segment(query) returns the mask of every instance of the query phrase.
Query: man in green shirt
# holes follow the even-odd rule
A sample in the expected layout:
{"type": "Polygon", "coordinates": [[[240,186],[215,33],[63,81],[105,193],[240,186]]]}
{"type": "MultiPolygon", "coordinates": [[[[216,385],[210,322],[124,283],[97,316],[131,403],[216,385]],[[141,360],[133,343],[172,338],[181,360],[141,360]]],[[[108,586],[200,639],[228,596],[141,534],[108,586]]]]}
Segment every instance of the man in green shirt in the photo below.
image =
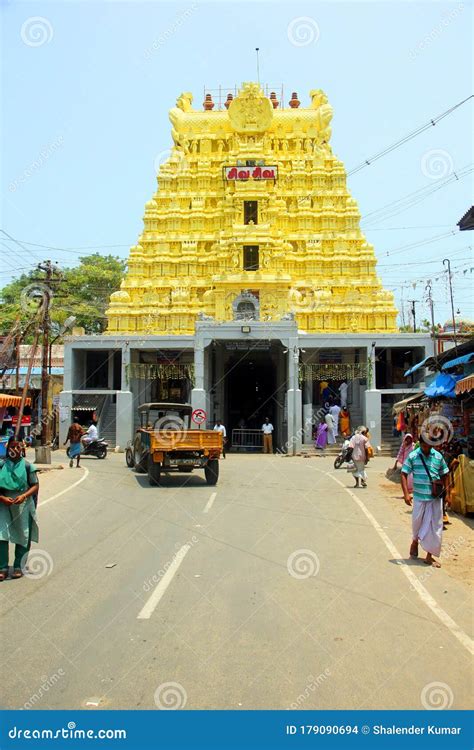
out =
{"type": "Polygon", "coordinates": [[[407,457],[402,467],[401,479],[405,502],[411,505],[407,479],[409,474],[413,474],[413,490],[412,543],[410,549],[410,557],[414,558],[418,557],[418,543],[420,542],[427,555],[424,562],[435,567],[442,567],[433,555],[440,556],[441,548],[443,524],[443,505],[442,492],[436,498],[433,494],[433,482],[441,481],[446,492],[449,471],[442,454],[433,448],[422,433],[419,440],[419,447],[414,449],[407,457]]]}

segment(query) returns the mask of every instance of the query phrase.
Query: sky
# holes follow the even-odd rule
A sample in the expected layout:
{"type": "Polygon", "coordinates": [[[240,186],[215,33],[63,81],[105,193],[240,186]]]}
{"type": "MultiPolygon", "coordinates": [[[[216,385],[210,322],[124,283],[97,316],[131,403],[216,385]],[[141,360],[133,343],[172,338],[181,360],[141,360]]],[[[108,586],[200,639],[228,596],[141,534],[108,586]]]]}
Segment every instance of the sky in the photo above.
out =
{"type": "MultiPolygon", "coordinates": [[[[226,90],[256,77],[255,46],[260,48],[260,82],[283,92],[286,101],[295,90],[304,106],[309,104],[309,90],[323,88],[334,110],[332,148],[350,171],[473,94],[472,2],[240,2],[99,2],[2,0],[1,101],[3,127],[1,158],[1,238],[0,286],[47,257],[63,266],[75,265],[79,256],[91,252],[112,253],[125,258],[141,232],[144,206],[156,189],[156,165],[172,144],[168,112],[182,91],[193,91],[195,108],[201,107],[204,88],[226,90]]],[[[454,304],[464,318],[473,318],[473,234],[459,231],[456,224],[472,204],[473,124],[473,97],[448,116],[387,155],[348,177],[348,186],[361,211],[363,232],[374,246],[383,284],[394,292],[397,306],[404,308],[404,323],[410,323],[407,300],[415,299],[417,319],[428,318],[425,283],[431,279],[436,322],[443,322],[451,316],[444,258],[451,258],[454,304]],[[394,203],[420,190],[405,203],[394,203]]]]}

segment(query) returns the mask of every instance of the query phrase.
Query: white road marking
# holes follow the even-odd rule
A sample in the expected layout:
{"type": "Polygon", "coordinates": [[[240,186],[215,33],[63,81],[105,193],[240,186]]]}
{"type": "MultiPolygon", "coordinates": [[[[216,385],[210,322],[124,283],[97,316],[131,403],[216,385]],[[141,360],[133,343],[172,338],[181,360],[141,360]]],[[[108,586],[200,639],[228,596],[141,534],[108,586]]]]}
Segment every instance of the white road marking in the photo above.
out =
{"type": "Polygon", "coordinates": [[[344,488],[360,508],[377,532],[387,547],[393,558],[399,561],[399,567],[406,577],[423,602],[450,631],[467,650],[474,655],[474,642],[457,624],[450,616],[437,602],[418,579],[411,569],[404,563],[404,559],[396,547],[376,519],[357,495],[348,488],[338,479],[328,472],[323,472],[328,476],[344,488]]]}
{"type": "Polygon", "coordinates": [[[38,502],[38,507],[42,507],[61,496],[68,492],[81,483],[87,478],[89,474],[89,470],[84,467],[83,469],[84,473],[82,477],[77,481],[65,489],[42,502],[38,502]]]}
{"type": "Polygon", "coordinates": [[[212,506],[217,495],[217,492],[213,492],[210,497],[204,509],[203,510],[204,513],[208,513],[212,506]]]}
{"type": "Polygon", "coordinates": [[[178,570],[186,555],[191,548],[191,545],[185,544],[179,550],[174,557],[170,565],[142,609],[138,614],[137,619],[150,619],[150,618],[170,584],[175,574],[178,570]]]}

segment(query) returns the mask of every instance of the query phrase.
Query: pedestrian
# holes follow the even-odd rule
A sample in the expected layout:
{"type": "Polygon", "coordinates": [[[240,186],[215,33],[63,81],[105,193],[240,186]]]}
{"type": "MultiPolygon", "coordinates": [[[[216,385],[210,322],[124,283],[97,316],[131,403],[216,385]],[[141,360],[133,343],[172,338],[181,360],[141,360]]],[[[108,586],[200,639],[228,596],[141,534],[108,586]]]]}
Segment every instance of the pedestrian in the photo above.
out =
{"type": "Polygon", "coordinates": [[[327,425],[327,444],[331,445],[336,443],[334,431],[335,427],[334,419],[329,410],[325,417],[325,421],[327,425]]]}
{"type": "Polygon", "coordinates": [[[221,420],[218,419],[214,427],[214,431],[220,432],[222,435],[222,456],[224,459],[226,458],[225,447],[227,439],[226,436],[226,429],[221,420]]]}
{"type": "Polygon", "coordinates": [[[347,406],[347,399],[348,385],[346,381],[343,381],[340,385],[338,389],[340,394],[340,398],[341,408],[346,408],[347,406]]]}
{"type": "Polygon", "coordinates": [[[97,422],[93,419],[91,422],[89,427],[87,431],[83,436],[82,440],[84,445],[86,446],[91,443],[98,440],[98,435],[97,422]]]}
{"type": "Polygon", "coordinates": [[[267,416],[262,426],[263,440],[263,453],[273,453],[272,433],[274,429],[272,424],[270,422],[267,416]]]}
{"type": "Polygon", "coordinates": [[[439,556],[441,551],[443,524],[443,494],[448,490],[448,478],[449,470],[441,453],[431,446],[426,435],[421,432],[419,439],[419,447],[412,451],[406,459],[402,468],[402,484],[405,502],[408,506],[412,504],[408,488],[408,475],[413,474],[412,542],[410,548],[410,558],[418,558],[418,542],[427,553],[424,562],[428,565],[438,568],[442,565],[434,558],[439,556]]]}
{"type": "Polygon", "coordinates": [[[323,387],[321,393],[322,398],[323,402],[328,402],[331,397],[332,391],[329,383],[326,382],[323,387]]]}
{"type": "Polygon", "coordinates": [[[339,417],[341,409],[337,402],[334,402],[330,407],[330,413],[333,418],[334,425],[333,429],[334,433],[334,438],[338,438],[337,437],[339,433],[338,429],[339,425],[339,417]]]}
{"type": "Polygon", "coordinates": [[[350,441],[350,446],[353,450],[352,455],[352,460],[354,464],[354,468],[352,472],[355,479],[355,488],[359,488],[359,479],[362,487],[367,487],[367,477],[365,467],[368,462],[368,448],[371,446],[367,436],[368,429],[364,426],[360,426],[350,441]]]}
{"type": "Polygon", "coordinates": [[[327,440],[328,426],[325,421],[321,421],[318,427],[316,435],[315,446],[317,449],[324,450],[327,444],[327,440]]]}
{"type": "Polygon", "coordinates": [[[350,434],[350,415],[347,407],[341,407],[340,416],[340,421],[339,428],[341,433],[343,437],[348,437],[350,434]]]}
{"type": "MultiPolygon", "coordinates": [[[[415,446],[414,445],[413,437],[410,433],[406,433],[403,439],[396,457],[395,463],[393,468],[401,470],[408,456],[413,450],[415,446]]],[[[413,478],[411,474],[407,478],[407,483],[409,492],[412,493],[413,491],[413,478]]]]}
{"type": "Polygon", "coordinates": [[[80,468],[81,440],[83,433],[83,429],[76,420],[70,425],[64,445],[70,442],[69,455],[70,460],[69,463],[71,469],[73,466],[73,458],[77,459],[76,467],[80,468]]]}
{"type": "Polygon", "coordinates": [[[6,459],[0,462],[0,581],[4,581],[8,574],[9,556],[9,543],[15,544],[14,561],[12,579],[22,578],[32,541],[37,542],[39,538],[35,502],[39,489],[39,485],[35,467],[24,459],[21,442],[12,437],[8,442],[7,447],[6,459]]]}

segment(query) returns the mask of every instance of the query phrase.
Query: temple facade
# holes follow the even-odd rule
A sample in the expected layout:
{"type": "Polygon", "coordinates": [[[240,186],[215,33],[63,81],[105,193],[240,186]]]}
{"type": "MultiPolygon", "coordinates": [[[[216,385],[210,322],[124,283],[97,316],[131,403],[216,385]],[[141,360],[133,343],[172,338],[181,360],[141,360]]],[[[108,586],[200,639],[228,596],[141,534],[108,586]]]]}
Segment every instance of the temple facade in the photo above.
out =
{"type": "Polygon", "coordinates": [[[347,384],[353,423],[368,422],[376,442],[381,442],[384,409],[408,390],[403,373],[412,362],[421,360],[430,343],[426,336],[397,333],[397,312],[391,292],[384,290],[376,272],[376,254],[361,232],[358,206],[347,190],[345,166],[330,149],[332,109],[323,91],[313,90],[303,106],[294,92],[286,104],[256,83],[245,83],[219,107],[208,92],[200,109],[194,107],[192,94],[183,92],[170,112],[172,148],[158,171],[156,192],[145,207],[143,232],[130,252],[128,270],[119,290],[111,294],[106,335],[74,337],[66,345],[65,390],[61,397],[64,424],[75,409],[95,409],[101,417],[103,434],[122,449],[133,433],[137,405],[150,400],[189,401],[207,412],[209,424],[221,417],[231,436],[245,425],[250,435],[268,415],[276,427],[276,444],[283,448],[309,442],[325,382],[336,397],[343,382],[347,384]]]}

